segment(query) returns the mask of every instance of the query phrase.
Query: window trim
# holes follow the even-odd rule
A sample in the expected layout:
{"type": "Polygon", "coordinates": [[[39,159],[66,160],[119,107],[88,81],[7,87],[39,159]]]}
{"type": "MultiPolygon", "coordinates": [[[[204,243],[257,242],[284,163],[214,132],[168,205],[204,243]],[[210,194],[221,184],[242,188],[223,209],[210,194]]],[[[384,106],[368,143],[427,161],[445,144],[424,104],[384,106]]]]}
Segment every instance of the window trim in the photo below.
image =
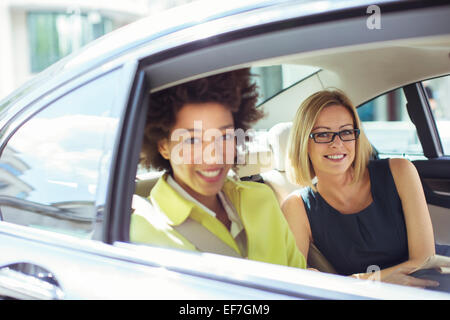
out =
{"type": "Polygon", "coordinates": [[[439,158],[443,156],[443,149],[437,128],[436,123],[427,99],[425,91],[421,82],[417,82],[403,87],[404,93],[407,100],[406,107],[410,118],[416,128],[417,134],[421,143],[425,157],[429,159],[439,158]]]}
{"type": "MultiPolygon", "coordinates": [[[[422,153],[416,153],[408,152],[394,153],[383,151],[384,150],[379,151],[380,148],[372,144],[372,141],[371,143],[373,151],[373,157],[377,159],[379,158],[379,155],[386,155],[390,156],[394,155],[397,156],[406,155],[413,158],[418,157],[424,157],[426,156],[422,153]]],[[[386,95],[393,93],[399,90],[404,90],[404,86],[400,86],[380,94],[369,100],[363,102],[358,105],[354,106],[358,112],[358,109],[362,107],[366,104],[386,95]]],[[[414,123],[408,113],[409,119],[410,119],[412,124],[416,127],[414,123]]],[[[371,121],[361,121],[364,126],[364,122],[369,122],[371,121]]],[[[407,102],[407,98],[405,94],[406,103],[407,102]]],[[[421,143],[422,150],[423,152],[423,147],[421,143]]],[[[368,135],[368,137],[370,143],[370,138],[368,135]]],[[[385,120],[389,122],[391,121],[389,120],[385,120]]],[[[417,127],[416,129],[416,135],[417,133],[417,127]]],[[[365,130],[367,136],[367,130],[365,130]]]]}
{"type": "Polygon", "coordinates": [[[110,175],[110,181],[108,187],[103,227],[103,240],[105,243],[112,244],[117,241],[125,242],[129,242],[129,234],[130,218],[132,198],[135,191],[135,180],[140,154],[146,120],[149,86],[145,72],[141,70],[137,61],[131,61],[124,66],[128,76],[133,78],[128,90],[126,105],[119,129],[120,133],[119,139],[116,143],[110,175]]]}

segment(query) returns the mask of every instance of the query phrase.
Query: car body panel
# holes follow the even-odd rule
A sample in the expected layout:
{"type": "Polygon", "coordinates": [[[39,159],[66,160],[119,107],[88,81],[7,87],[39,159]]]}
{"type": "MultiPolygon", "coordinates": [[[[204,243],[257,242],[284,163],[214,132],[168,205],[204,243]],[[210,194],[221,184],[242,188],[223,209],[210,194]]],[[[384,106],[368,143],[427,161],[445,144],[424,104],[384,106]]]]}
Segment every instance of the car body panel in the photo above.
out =
{"type": "MultiPolygon", "coordinates": [[[[0,239],[2,254],[0,265],[3,266],[18,263],[24,263],[43,268],[50,271],[58,282],[64,299],[191,299],[224,299],[233,294],[239,299],[274,299],[287,298],[285,296],[257,290],[250,288],[241,288],[237,289],[235,285],[222,282],[204,280],[194,276],[184,275],[181,278],[179,272],[172,272],[158,265],[152,265],[148,263],[138,263],[118,250],[100,243],[83,242],[73,243],[72,239],[51,239],[56,241],[72,242],[70,246],[66,245],[60,246],[50,242],[41,234],[44,240],[39,241],[18,237],[6,236],[0,231],[0,239]],[[13,241],[14,247],[10,246],[13,241]],[[25,258],[19,260],[21,256],[25,258]]],[[[0,294],[1,292],[2,283],[0,283],[0,294]]]]}
{"type": "Polygon", "coordinates": [[[448,299],[447,294],[372,282],[362,282],[354,279],[297,269],[206,253],[194,253],[148,246],[141,246],[119,243],[112,246],[96,241],[82,240],[62,235],[56,235],[46,231],[37,231],[30,235],[28,228],[2,223],[0,227],[0,245],[3,253],[0,259],[0,266],[22,263],[38,266],[51,272],[57,281],[65,299],[220,299],[316,299],[413,299],[419,297],[429,299],[448,299]],[[18,260],[20,256],[27,257],[22,260],[18,260]],[[14,240],[15,247],[9,245],[14,240]]]}

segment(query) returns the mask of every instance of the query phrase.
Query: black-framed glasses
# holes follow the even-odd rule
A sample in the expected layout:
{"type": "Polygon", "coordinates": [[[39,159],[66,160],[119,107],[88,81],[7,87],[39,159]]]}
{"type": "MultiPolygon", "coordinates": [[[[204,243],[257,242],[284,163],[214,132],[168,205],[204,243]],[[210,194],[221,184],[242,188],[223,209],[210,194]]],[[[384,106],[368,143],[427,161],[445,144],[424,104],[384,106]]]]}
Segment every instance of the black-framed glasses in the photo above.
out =
{"type": "Polygon", "coordinates": [[[333,142],[336,136],[340,136],[338,137],[343,141],[351,141],[355,140],[359,137],[360,131],[359,129],[347,129],[337,132],[320,132],[312,133],[308,136],[313,139],[315,143],[329,143],[333,142]]]}

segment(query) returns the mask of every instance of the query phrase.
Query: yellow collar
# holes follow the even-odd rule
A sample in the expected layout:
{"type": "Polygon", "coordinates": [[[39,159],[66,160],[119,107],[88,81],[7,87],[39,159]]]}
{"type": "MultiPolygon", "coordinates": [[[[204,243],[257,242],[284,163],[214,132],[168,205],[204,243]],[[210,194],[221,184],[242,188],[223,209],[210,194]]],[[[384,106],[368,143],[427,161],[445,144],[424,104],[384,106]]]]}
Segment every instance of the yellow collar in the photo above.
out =
{"type": "MultiPolygon", "coordinates": [[[[169,219],[171,225],[178,225],[184,222],[188,218],[196,204],[186,199],[182,196],[169,185],[167,181],[167,177],[168,173],[165,173],[157,182],[155,186],[152,189],[150,196],[152,199],[166,215],[169,219]]],[[[223,190],[229,199],[234,203],[239,199],[238,192],[240,188],[247,188],[249,187],[239,181],[235,181],[229,178],[228,177],[223,186],[223,190]]]]}

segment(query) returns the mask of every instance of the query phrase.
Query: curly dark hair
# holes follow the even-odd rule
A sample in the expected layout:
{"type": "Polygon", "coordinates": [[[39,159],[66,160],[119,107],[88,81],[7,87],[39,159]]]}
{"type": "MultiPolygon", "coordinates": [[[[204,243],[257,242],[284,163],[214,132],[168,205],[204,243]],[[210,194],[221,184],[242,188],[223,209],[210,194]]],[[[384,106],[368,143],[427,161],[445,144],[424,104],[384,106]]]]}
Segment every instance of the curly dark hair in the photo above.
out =
{"type": "Polygon", "coordinates": [[[141,164],[148,169],[153,168],[157,170],[171,170],[170,162],[162,157],[158,150],[158,142],[165,138],[169,138],[171,132],[176,120],[176,115],[183,106],[190,103],[200,103],[217,102],[227,107],[232,113],[235,129],[248,130],[252,124],[264,116],[262,110],[256,109],[256,104],[258,96],[256,84],[251,81],[250,69],[246,68],[207,77],[192,81],[151,94],[149,101],[149,105],[141,156],[141,164]]]}

